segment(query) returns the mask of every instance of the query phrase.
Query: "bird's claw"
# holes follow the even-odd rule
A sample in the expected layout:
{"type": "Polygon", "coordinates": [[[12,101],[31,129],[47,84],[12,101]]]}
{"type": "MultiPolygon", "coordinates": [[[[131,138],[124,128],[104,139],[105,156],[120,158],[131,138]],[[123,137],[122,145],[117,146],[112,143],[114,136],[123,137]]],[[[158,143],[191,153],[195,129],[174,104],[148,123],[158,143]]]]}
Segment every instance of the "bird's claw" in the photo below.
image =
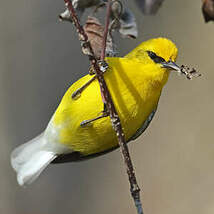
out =
{"type": "MultiPolygon", "coordinates": [[[[93,77],[87,82],[79,88],[73,92],[71,96],[74,100],[79,98],[80,97],[83,90],[85,90],[85,88],[89,86],[91,83],[92,82],[96,79],[96,76],[93,77]]],[[[108,65],[106,61],[102,60],[100,60],[99,62],[98,60],[98,65],[101,72],[104,73],[105,73],[108,68],[108,65]]],[[[94,68],[92,65],[89,70],[89,74],[92,75],[96,74],[95,73],[94,68]]]]}
{"type": "Polygon", "coordinates": [[[82,91],[84,91],[86,87],[87,88],[91,83],[92,82],[96,79],[96,76],[95,76],[93,77],[83,85],[72,93],[71,97],[73,97],[71,98],[75,100],[78,99],[81,95],[82,91]]]}
{"type": "Polygon", "coordinates": [[[107,71],[108,67],[109,67],[107,62],[103,60],[99,60],[101,61],[98,61],[98,63],[100,70],[104,73],[107,71]]]}
{"type": "MultiPolygon", "coordinates": [[[[107,62],[104,60],[100,60],[96,63],[98,63],[99,68],[102,73],[105,73],[108,68],[109,67],[107,62]]],[[[91,66],[89,70],[89,74],[92,75],[96,74],[95,73],[94,68],[94,66],[91,66]]]]}
{"type": "Polygon", "coordinates": [[[103,112],[102,110],[102,115],[98,116],[98,117],[88,120],[83,120],[80,124],[81,127],[84,127],[90,124],[95,121],[105,117],[109,116],[109,113],[108,112],[104,110],[103,112]]]}

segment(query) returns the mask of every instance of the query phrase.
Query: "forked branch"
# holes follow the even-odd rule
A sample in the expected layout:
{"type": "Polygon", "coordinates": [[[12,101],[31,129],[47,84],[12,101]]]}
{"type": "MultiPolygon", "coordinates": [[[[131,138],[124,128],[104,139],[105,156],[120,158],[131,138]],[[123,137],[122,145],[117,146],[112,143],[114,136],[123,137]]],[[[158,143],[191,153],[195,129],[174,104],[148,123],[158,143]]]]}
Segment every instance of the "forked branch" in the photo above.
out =
{"type": "MultiPolygon", "coordinates": [[[[116,133],[123,157],[125,164],[130,184],[130,188],[131,194],[134,200],[137,211],[138,214],[143,214],[142,204],[140,198],[140,190],[138,186],[134,170],[126,142],[124,133],[121,124],[121,122],[115,107],[103,76],[103,72],[101,71],[97,60],[95,56],[92,48],[88,39],[88,37],[80,23],[77,16],[72,4],[71,0],[64,0],[66,6],[69,12],[69,14],[76,28],[79,35],[79,39],[81,43],[83,53],[88,56],[90,62],[93,67],[100,86],[102,98],[104,105],[106,105],[109,115],[111,119],[112,127],[116,133]]],[[[107,7],[105,28],[101,59],[104,60],[105,56],[106,40],[108,32],[109,27],[109,23],[111,8],[111,0],[108,0],[107,7]]]]}

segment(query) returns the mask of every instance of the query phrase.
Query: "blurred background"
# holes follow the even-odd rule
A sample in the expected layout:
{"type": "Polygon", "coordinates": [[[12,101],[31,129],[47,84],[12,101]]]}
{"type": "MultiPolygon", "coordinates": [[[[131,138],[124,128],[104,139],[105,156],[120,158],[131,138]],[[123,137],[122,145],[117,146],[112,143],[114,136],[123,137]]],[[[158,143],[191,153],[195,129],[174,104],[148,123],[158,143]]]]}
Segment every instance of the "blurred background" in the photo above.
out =
{"type": "MultiPolygon", "coordinates": [[[[60,23],[56,17],[64,10],[63,1],[41,0],[19,0],[18,2],[10,1],[1,2],[0,16],[0,112],[0,213],[9,214],[56,214],[63,213],[82,214],[136,213],[129,191],[129,185],[119,150],[89,161],[56,165],[51,165],[41,176],[37,181],[27,188],[18,187],[15,174],[10,165],[10,153],[17,146],[31,139],[43,131],[67,88],[76,80],[87,73],[89,63],[87,58],[81,54],[78,39],[73,27],[68,23],[60,23]]],[[[214,44],[214,23],[205,24],[201,12],[201,2],[193,0],[165,0],[156,16],[143,16],[133,1],[126,1],[127,5],[136,15],[139,31],[139,36],[137,40],[117,39],[118,48],[122,56],[145,39],[161,36],[170,38],[177,44],[179,51],[178,64],[186,64],[194,67],[202,73],[203,77],[189,81],[182,76],[172,74],[162,94],[158,111],[149,128],[139,139],[129,145],[139,184],[142,190],[141,195],[145,214],[202,214],[214,214],[214,162],[213,117],[214,101],[213,97],[214,85],[214,62],[213,58],[214,44]]]]}

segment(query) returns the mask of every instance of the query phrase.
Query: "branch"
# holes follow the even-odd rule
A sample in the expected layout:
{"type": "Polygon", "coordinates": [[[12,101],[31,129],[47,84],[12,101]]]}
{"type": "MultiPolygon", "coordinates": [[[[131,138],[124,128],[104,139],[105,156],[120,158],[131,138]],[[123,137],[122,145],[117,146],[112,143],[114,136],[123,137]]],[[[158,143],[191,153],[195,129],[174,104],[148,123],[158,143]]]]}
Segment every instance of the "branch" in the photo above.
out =
{"type": "MultiPolygon", "coordinates": [[[[130,157],[128,148],[126,142],[124,133],[121,124],[121,122],[115,107],[103,76],[103,72],[101,71],[94,53],[87,36],[82,26],[81,26],[75,11],[72,4],[71,0],[64,0],[66,6],[69,11],[70,15],[79,35],[79,39],[81,43],[83,53],[87,55],[91,64],[94,68],[100,86],[103,103],[105,104],[109,113],[111,120],[112,126],[116,134],[126,167],[127,172],[130,184],[130,188],[131,194],[134,200],[137,211],[138,214],[143,214],[142,204],[140,198],[140,190],[136,178],[132,162],[130,157]]],[[[105,31],[101,59],[104,60],[105,56],[106,40],[108,33],[110,15],[111,5],[111,0],[108,0],[106,19],[105,31]]]]}
{"type": "Polygon", "coordinates": [[[108,35],[109,29],[110,18],[111,10],[111,0],[108,0],[108,2],[106,12],[106,19],[104,33],[103,41],[102,45],[101,58],[102,62],[105,59],[106,45],[108,35]]]}

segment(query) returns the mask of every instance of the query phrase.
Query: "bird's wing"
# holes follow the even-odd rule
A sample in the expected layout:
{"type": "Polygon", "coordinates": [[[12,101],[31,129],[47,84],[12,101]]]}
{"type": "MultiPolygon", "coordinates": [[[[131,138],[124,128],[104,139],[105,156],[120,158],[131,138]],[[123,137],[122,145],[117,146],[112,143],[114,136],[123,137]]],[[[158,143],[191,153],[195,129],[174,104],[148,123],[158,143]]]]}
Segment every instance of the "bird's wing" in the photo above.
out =
{"type": "MultiPolygon", "coordinates": [[[[61,163],[70,162],[81,161],[89,159],[103,155],[108,153],[118,148],[119,146],[119,145],[117,146],[109,149],[105,151],[94,154],[89,155],[85,156],[78,152],[74,152],[69,154],[63,154],[58,156],[52,163],[61,163]]],[[[155,114],[156,110],[155,108],[150,114],[147,119],[131,138],[127,141],[127,143],[131,141],[136,139],[137,138],[146,130],[154,116],[155,114]]]]}
{"type": "Polygon", "coordinates": [[[136,139],[146,130],[153,118],[155,114],[156,110],[156,109],[152,111],[148,117],[146,121],[144,121],[142,125],[136,132],[127,142],[129,142],[136,139]]]}

